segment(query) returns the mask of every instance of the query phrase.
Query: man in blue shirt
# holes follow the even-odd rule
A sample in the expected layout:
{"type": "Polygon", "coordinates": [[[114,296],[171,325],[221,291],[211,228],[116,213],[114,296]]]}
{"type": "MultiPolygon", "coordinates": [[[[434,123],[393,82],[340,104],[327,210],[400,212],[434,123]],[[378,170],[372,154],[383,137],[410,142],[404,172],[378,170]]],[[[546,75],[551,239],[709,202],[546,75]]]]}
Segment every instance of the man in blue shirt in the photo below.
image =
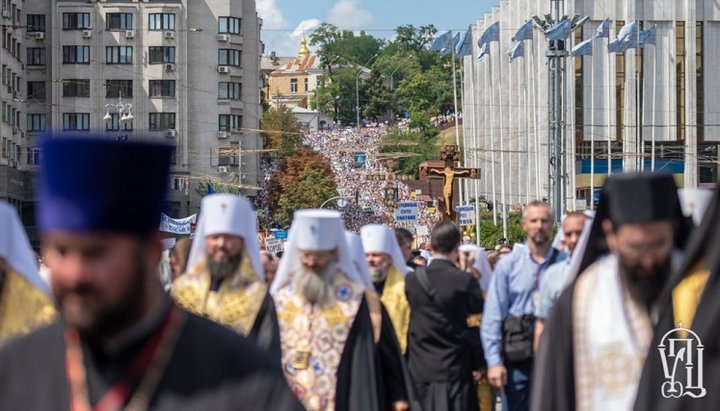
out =
{"type": "Polygon", "coordinates": [[[496,268],[488,290],[481,334],[488,370],[488,381],[494,389],[505,392],[507,400],[507,409],[511,411],[529,409],[530,377],[532,373],[533,314],[543,273],[547,267],[558,261],[566,259],[567,255],[551,246],[551,233],[554,222],[548,204],[538,201],[533,201],[524,209],[522,220],[522,225],[527,237],[526,246],[518,248],[499,262],[496,268]],[[515,329],[512,355],[503,349],[504,329],[515,329]]]}

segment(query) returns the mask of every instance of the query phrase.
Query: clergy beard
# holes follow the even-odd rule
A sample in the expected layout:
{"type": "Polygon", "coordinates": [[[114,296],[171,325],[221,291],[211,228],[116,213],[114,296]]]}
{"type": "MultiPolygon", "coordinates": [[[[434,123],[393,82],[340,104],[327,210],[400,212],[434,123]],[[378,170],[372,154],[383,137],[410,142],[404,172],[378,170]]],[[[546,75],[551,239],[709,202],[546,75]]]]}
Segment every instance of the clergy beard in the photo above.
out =
{"type": "Polygon", "coordinates": [[[384,281],[387,277],[389,271],[388,267],[377,267],[375,268],[371,268],[370,274],[373,283],[380,283],[384,281]]]}
{"type": "Polygon", "coordinates": [[[312,304],[325,305],[330,299],[332,287],[332,281],[336,268],[335,264],[329,264],[328,267],[319,273],[307,269],[302,265],[296,273],[293,280],[295,290],[302,294],[306,300],[312,304]]]}
{"type": "Polygon", "coordinates": [[[217,261],[210,257],[208,257],[207,263],[207,267],[212,279],[215,280],[222,281],[231,277],[237,270],[241,262],[242,257],[242,253],[239,253],[235,256],[229,256],[217,261]]]}
{"type": "Polygon", "coordinates": [[[136,255],[136,263],[125,289],[116,304],[103,306],[93,310],[72,304],[65,304],[67,299],[84,294],[101,294],[100,290],[95,289],[92,284],[82,284],[73,289],[57,288],[53,289],[56,300],[56,305],[64,322],[68,325],[76,328],[81,335],[92,341],[103,341],[130,327],[142,317],[147,308],[146,299],[149,292],[147,280],[147,276],[152,275],[144,269],[145,254],[140,245],[136,255]]]}
{"type": "Polygon", "coordinates": [[[636,265],[630,264],[622,255],[618,255],[618,262],[620,275],[630,295],[636,302],[644,307],[649,307],[657,301],[671,273],[671,257],[670,255],[662,262],[654,266],[650,272],[641,273],[641,269],[636,265]]]}

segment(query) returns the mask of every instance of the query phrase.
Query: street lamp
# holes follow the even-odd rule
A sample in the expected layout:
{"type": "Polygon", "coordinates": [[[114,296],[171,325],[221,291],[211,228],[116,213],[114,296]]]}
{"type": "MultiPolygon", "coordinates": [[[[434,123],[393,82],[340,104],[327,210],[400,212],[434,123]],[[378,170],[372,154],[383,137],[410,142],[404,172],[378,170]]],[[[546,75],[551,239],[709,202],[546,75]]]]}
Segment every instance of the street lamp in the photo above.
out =
{"type": "Polygon", "coordinates": [[[374,59],[380,54],[376,53],[362,66],[361,65],[359,71],[356,77],[356,126],[359,131],[360,125],[360,114],[359,109],[360,111],[359,100],[359,78],[363,71],[364,66],[366,66],[374,59]]]}
{"type": "MultiPolygon", "coordinates": [[[[109,111],[116,111],[118,115],[118,129],[122,131],[122,125],[133,121],[134,117],[132,113],[133,106],[129,103],[123,104],[121,97],[121,93],[119,93],[118,102],[117,104],[113,104],[109,103],[105,105],[106,110],[106,114],[103,118],[105,122],[111,122],[113,117],[109,111]]],[[[121,140],[126,140],[128,136],[124,136],[126,137],[121,140]]],[[[121,139],[119,135],[118,140],[121,139]]]]}

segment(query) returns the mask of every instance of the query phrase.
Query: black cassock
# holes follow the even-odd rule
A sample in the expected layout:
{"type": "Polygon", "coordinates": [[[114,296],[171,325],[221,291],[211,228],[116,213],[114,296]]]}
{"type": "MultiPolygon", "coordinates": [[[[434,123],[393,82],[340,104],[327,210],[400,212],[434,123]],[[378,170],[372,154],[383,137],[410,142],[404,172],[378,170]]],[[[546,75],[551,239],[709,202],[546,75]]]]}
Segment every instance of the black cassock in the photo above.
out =
{"type": "MultiPolygon", "coordinates": [[[[289,388],[279,368],[264,352],[247,339],[224,327],[186,312],[187,317],[181,331],[172,357],[150,403],[149,410],[158,411],[211,410],[303,410],[289,388]]],[[[69,410],[69,388],[66,376],[64,332],[62,323],[57,322],[8,344],[0,351],[0,410],[44,411],[69,410]]],[[[94,404],[125,371],[157,326],[143,333],[123,348],[111,354],[82,343],[83,355],[87,377],[90,402],[94,404]]]]}
{"type": "MultiPolygon", "coordinates": [[[[366,297],[363,298],[343,349],[337,373],[335,411],[384,411],[390,409],[394,401],[409,401],[412,411],[423,410],[417,398],[416,392],[400,350],[389,316],[381,304],[382,318],[380,340],[375,344],[373,333],[373,327],[366,297]]],[[[277,360],[281,358],[279,329],[276,325],[277,334],[273,337],[275,341],[271,345],[279,348],[271,353],[277,360]]]]}
{"type": "Polygon", "coordinates": [[[555,304],[544,329],[534,361],[534,374],[532,378],[531,397],[531,410],[536,411],[552,410],[557,411],[568,411],[575,410],[574,357],[572,311],[575,282],[564,290],[555,304]]]}

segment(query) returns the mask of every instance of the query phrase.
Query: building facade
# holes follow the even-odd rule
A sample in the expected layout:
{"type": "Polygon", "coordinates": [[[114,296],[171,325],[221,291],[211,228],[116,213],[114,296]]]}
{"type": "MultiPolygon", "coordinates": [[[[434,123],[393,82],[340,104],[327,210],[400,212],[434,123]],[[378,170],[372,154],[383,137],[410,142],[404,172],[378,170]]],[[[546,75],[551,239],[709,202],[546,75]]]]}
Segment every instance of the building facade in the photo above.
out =
{"type": "Polygon", "coordinates": [[[569,52],[575,45],[592,37],[603,20],[609,19],[609,37],[592,40],[592,55],[565,57],[563,70],[561,124],[567,173],[557,180],[552,174],[550,152],[552,88],[547,54],[551,45],[539,28],[547,13],[553,13],[556,2],[506,0],[479,19],[473,26],[473,54],[464,59],[464,129],[466,137],[466,164],[483,168],[483,179],[466,187],[471,197],[502,205],[502,190],[508,207],[519,206],[535,199],[551,198],[553,181],[561,181],[568,209],[590,207],[593,195],[609,172],[660,170],[673,173],[681,187],[714,187],[718,177],[718,154],[720,139],[715,88],[720,84],[720,73],[715,69],[720,61],[720,51],[710,46],[720,34],[720,6],[709,0],[692,0],[655,2],[608,0],[580,0],[560,2],[562,15],[588,17],[565,42],[564,49],[569,52]],[[622,27],[636,20],[640,30],[656,27],[654,43],[616,53],[608,52],[608,42],[614,40],[622,27]],[[524,40],[525,54],[511,61],[507,52],[515,43],[512,38],[520,27],[534,16],[539,17],[533,26],[532,39],[524,40]],[[480,50],[477,44],[484,32],[495,22],[499,22],[499,41],[488,41],[488,54],[478,61],[480,50]]]}
{"type": "Polygon", "coordinates": [[[68,0],[36,1],[3,0],[2,101],[3,121],[0,127],[3,144],[3,159],[0,163],[0,198],[15,203],[25,216],[32,215],[34,170],[42,154],[37,148],[38,136],[53,131],[82,133],[98,132],[112,139],[127,141],[146,139],[165,142],[174,146],[167,213],[178,218],[197,212],[201,196],[200,183],[239,185],[243,194],[254,197],[260,173],[257,157],[263,143],[259,133],[259,119],[261,115],[259,69],[261,49],[260,24],[253,1],[213,0],[68,0]]]}
{"type": "Polygon", "coordinates": [[[281,57],[277,60],[279,64],[269,73],[266,92],[266,98],[271,107],[276,107],[284,105],[290,108],[300,107],[306,109],[310,108],[311,100],[314,96],[322,74],[318,56],[311,54],[307,47],[307,40],[303,37],[297,57],[287,60],[281,57]]]}

